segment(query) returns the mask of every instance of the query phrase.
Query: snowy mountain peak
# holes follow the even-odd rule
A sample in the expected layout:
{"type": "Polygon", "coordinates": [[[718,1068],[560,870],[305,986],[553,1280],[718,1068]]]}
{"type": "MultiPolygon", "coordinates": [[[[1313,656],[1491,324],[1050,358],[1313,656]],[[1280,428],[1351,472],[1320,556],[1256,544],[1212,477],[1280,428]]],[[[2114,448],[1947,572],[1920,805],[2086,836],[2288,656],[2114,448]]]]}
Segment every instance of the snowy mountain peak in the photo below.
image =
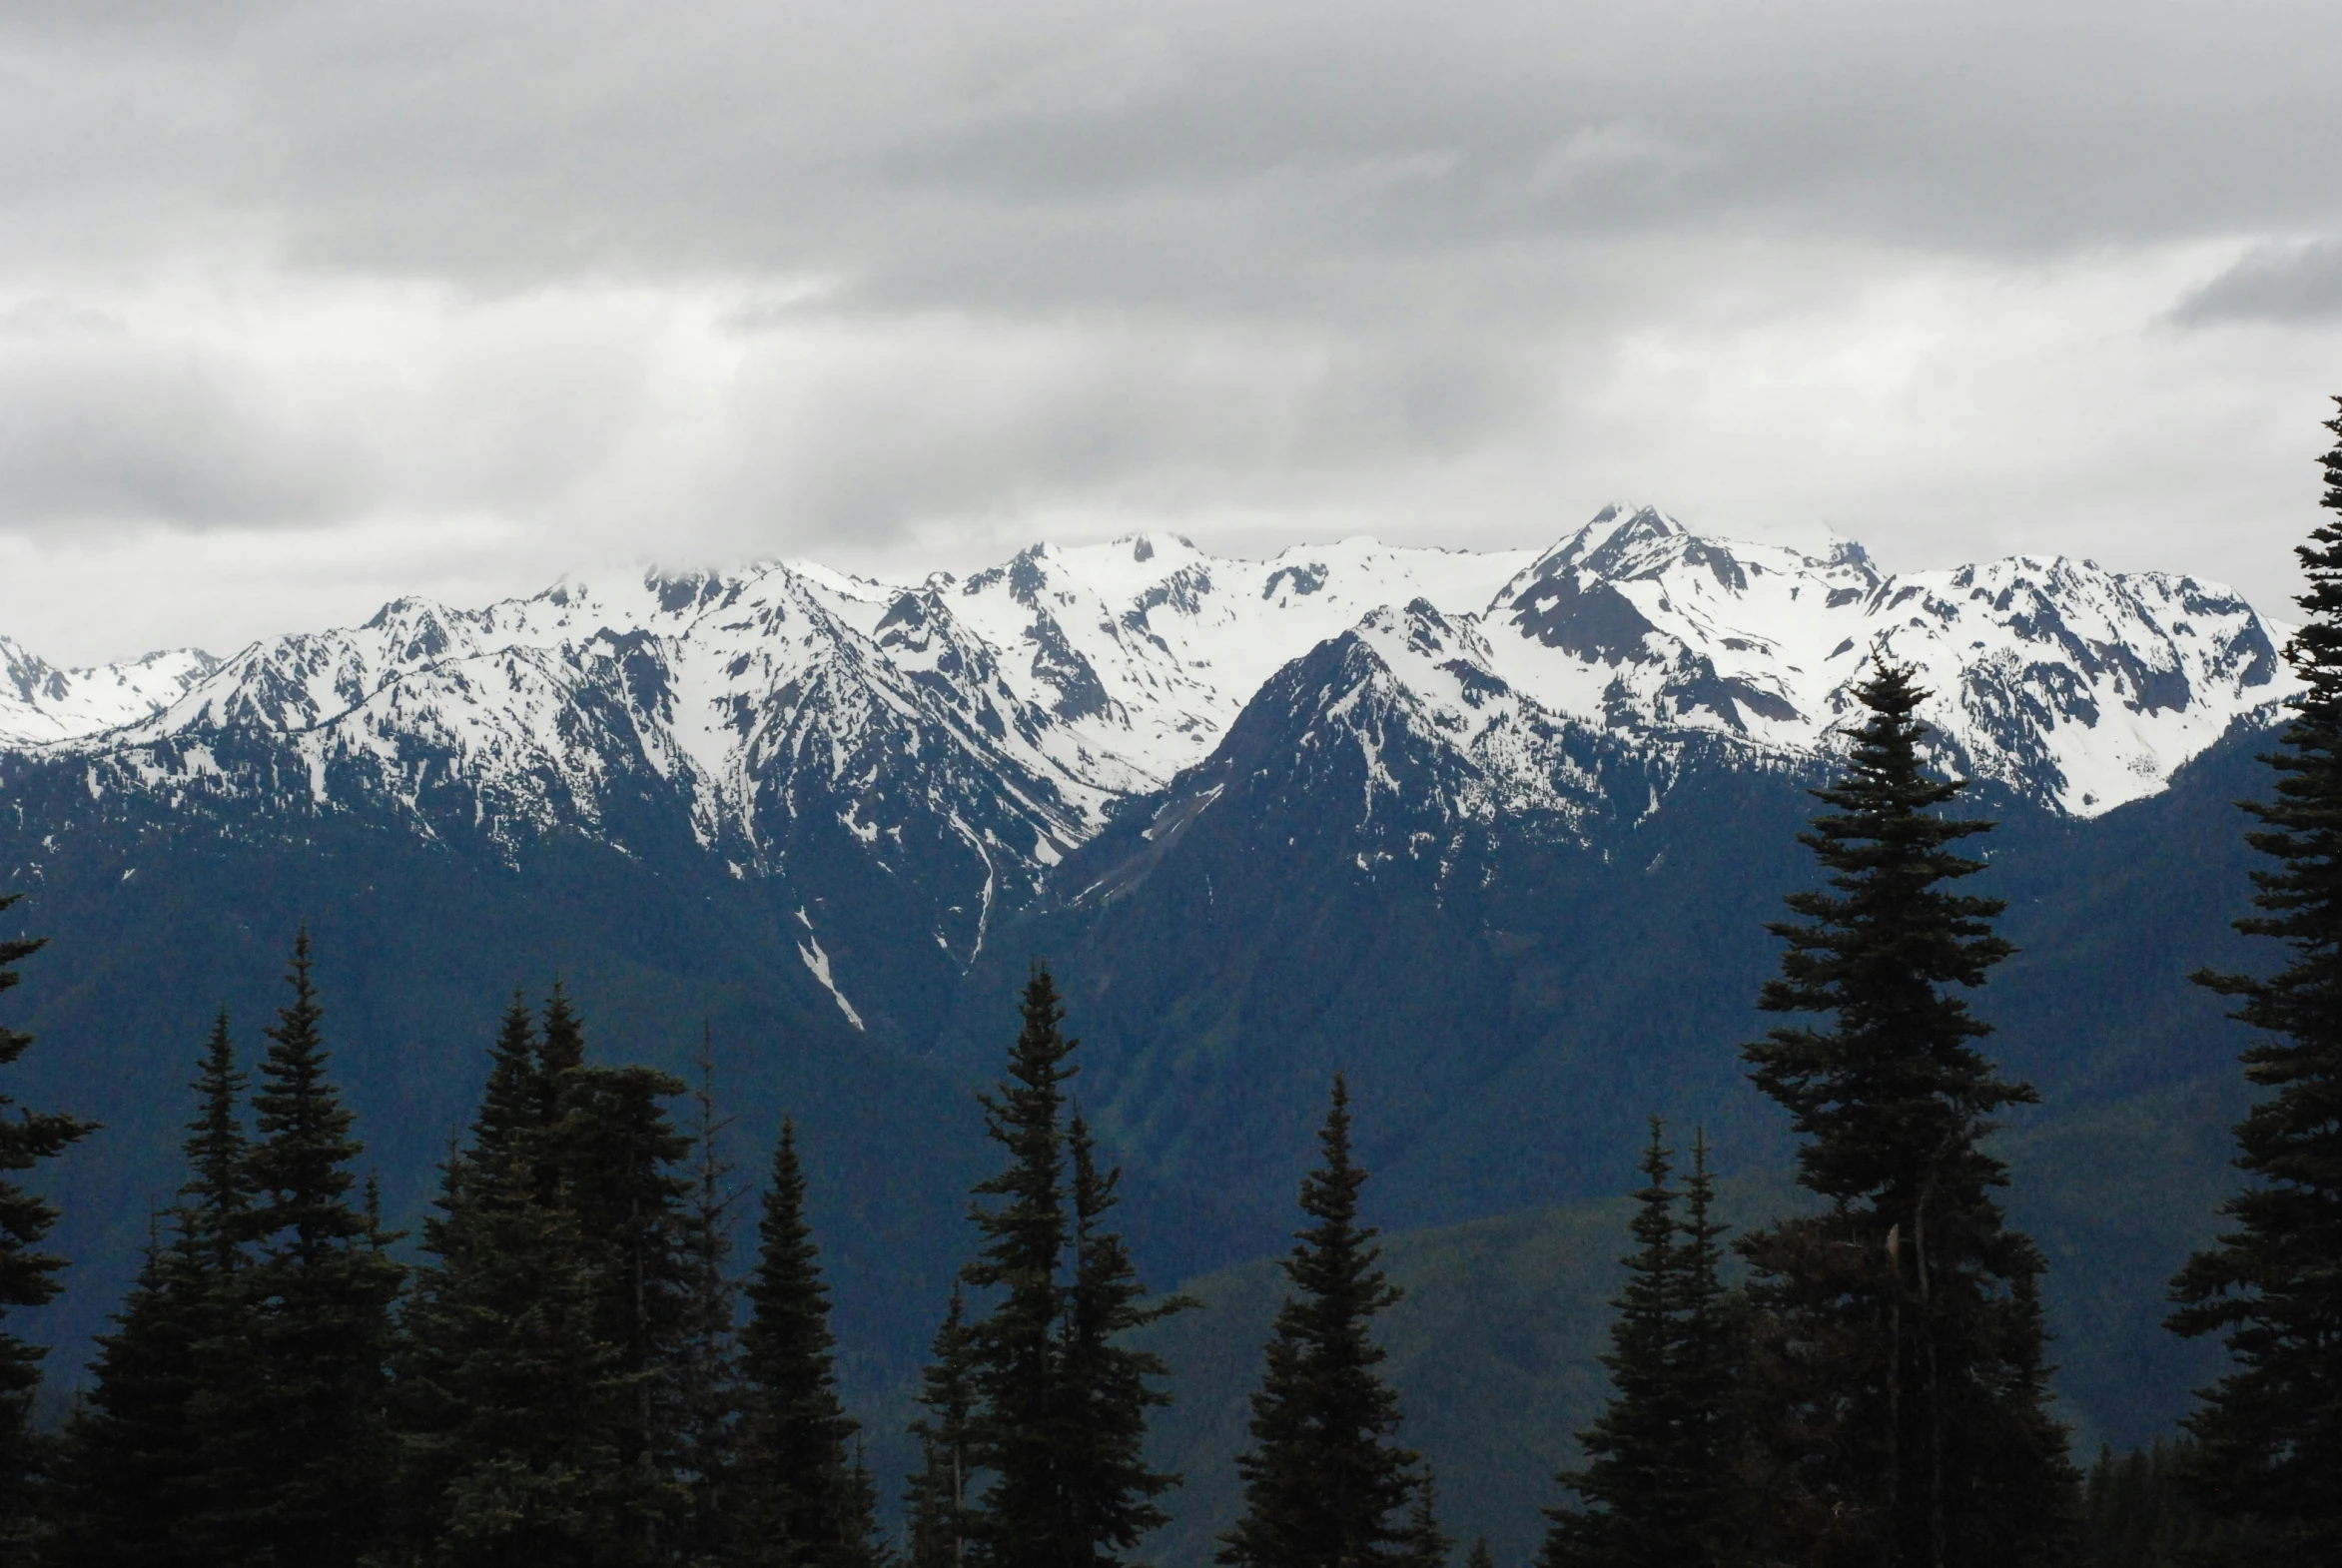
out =
{"type": "Polygon", "coordinates": [[[66,740],[110,731],[155,715],[218,667],[220,660],[200,649],[163,650],[136,659],[103,666],[71,669],[54,666],[0,635],[0,746],[19,746],[66,740]]]}
{"type": "MultiPolygon", "coordinates": [[[[475,610],[401,597],[356,628],[278,636],[222,661],[187,652],[96,671],[58,671],[0,640],[0,747],[88,770],[88,791],[261,803],[290,812],[381,810],[437,839],[479,838],[508,854],[533,835],[572,830],[620,844],[671,831],[747,878],[858,864],[896,888],[920,884],[940,951],[964,959],[983,946],[996,905],[1026,896],[1063,855],[1101,830],[1118,806],[1207,762],[1269,690],[1320,755],[1344,735],[1365,803],[1420,788],[1456,821],[1542,811],[1567,822],[1647,812],[1691,752],[1802,767],[1842,746],[1858,683],[1874,653],[1921,667],[1944,764],[2079,815],[2148,795],[2240,718],[2266,713],[2293,687],[2264,624],[2234,593],[2181,576],[2111,573],[2085,562],[2024,556],[1943,571],[1885,575],[1847,540],[1823,555],[1699,534],[1655,506],[1613,505],[1544,550],[1483,553],[1395,547],[1355,537],[1243,560],[1162,531],[1083,545],[1037,544],[984,571],[888,583],[801,561],[563,583],[475,610]]],[[[835,984],[854,990],[850,950],[824,935],[835,984]]]]}
{"type": "Polygon", "coordinates": [[[1657,511],[1609,509],[1508,584],[1491,605],[1492,672],[1562,716],[1645,735],[1712,733],[1774,756],[1808,756],[1831,749],[1873,655],[1916,665],[1936,694],[1923,715],[1937,728],[1946,764],[2085,816],[2151,792],[2241,716],[2270,707],[2292,688],[2261,619],[2230,590],[2160,573],[2121,574],[2068,558],[2016,557],[1944,571],[1882,575],[1861,546],[1842,540],[1823,558],[1783,546],[1719,540],[1692,533],[1657,511]]]}

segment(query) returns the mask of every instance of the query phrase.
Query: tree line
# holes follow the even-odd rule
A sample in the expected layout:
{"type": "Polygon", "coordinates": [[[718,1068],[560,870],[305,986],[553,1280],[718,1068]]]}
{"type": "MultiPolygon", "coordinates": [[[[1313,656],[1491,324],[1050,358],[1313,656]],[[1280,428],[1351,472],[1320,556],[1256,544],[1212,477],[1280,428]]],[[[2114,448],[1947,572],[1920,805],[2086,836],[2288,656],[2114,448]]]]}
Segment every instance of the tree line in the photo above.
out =
{"type": "MultiPolygon", "coordinates": [[[[1090,1568],[1133,1561],[1179,1478],[1151,1467],[1146,1436],[1169,1370],[1136,1333],[1195,1302],[1149,1293],[1113,1220],[1120,1182],[1068,1088],[1078,1070],[1051,975],[1036,964],[1004,1078],[981,1105],[1000,1168],[973,1189],[976,1254],[960,1271],[923,1378],[899,1543],[881,1537],[878,1488],[837,1390],[829,1306],[792,1127],[784,1123],[761,1194],[753,1263],[733,1274],[733,1184],[710,1081],[588,1062],[578,1018],[562,991],[504,1013],[476,1117],[448,1157],[411,1265],[400,1258],[332,1079],[305,934],[257,1076],[247,1078],[223,1015],[200,1056],[178,1199],[156,1215],[138,1277],[100,1343],[89,1394],[58,1435],[30,1419],[42,1351],[0,1329],[0,1561],[68,1565],[801,1565],[805,1568],[1090,1568]]],[[[2273,859],[2241,930],[2285,943],[2291,959],[2274,977],[2198,974],[2259,1034],[2242,1059],[2261,1096],[2236,1132],[2243,1186],[2221,1209],[2229,1227],[2172,1281],[2173,1331],[2222,1337],[2231,1361],[2169,1446],[2077,1471],[2051,1404],[2039,1249],[2004,1220],[1994,1119],[2034,1093],[1999,1076],[1965,998],[2011,950],[1991,929],[2001,904],[1956,890],[1984,864],[1957,851],[1991,823],[1944,813],[1965,786],[1929,771],[1916,673],[1880,659],[1857,691],[1865,717],[1807,835],[1829,889],[1791,894],[1781,970],[1758,1004],[1785,1021],[1744,1050],[1753,1084],[1789,1114],[1808,1205],[1727,1242],[1704,1141],[1694,1133],[1687,1172],[1653,1120],[1605,1364],[1613,1390],[1559,1481],[1538,1568],[2249,1563],[2280,1568],[2342,1559],[2342,526],[2326,523],[2302,549],[2308,618],[2285,652],[2306,685],[2269,761],[2278,779],[2248,841],[2273,859]]],[[[1237,1467],[1244,1503],[1215,1553],[1224,1568],[1436,1568],[1452,1559],[1429,1466],[1408,1448],[1372,1324],[1399,1296],[1363,1223],[1345,1086],[1337,1076],[1237,1467]]],[[[84,1121],[0,1102],[1,1311],[52,1299],[63,1260],[41,1248],[57,1211],[16,1179],[93,1131],[84,1121]]],[[[0,942],[0,993],[38,947],[0,942]]],[[[2325,506],[2342,514],[2342,445],[2327,455],[2325,506]]],[[[0,1028],[0,1067],[31,1043],[0,1028]]]]}

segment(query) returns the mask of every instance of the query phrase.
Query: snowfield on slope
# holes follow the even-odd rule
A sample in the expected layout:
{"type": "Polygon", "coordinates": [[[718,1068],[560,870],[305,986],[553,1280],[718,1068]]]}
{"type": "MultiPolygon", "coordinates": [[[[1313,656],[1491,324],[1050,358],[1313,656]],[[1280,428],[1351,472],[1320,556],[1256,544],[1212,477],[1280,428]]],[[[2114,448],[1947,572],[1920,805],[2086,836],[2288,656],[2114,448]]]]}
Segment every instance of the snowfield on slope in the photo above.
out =
{"type": "Polygon", "coordinates": [[[1695,533],[1652,507],[1611,506],[1546,550],[1472,553],[1346,540],[1252,560],[1213,555],[1166,532],[1072,547],[1043,544],[969,577],[886,583],[803,562],[559,586],[473,610],[402,598],[358,628],[287,634],[220,660],[189,650],[93,670],[58,671],[0,639],[0,749],[116,761],[115,784],[170,790],[190,781],[222,731],[275,736],[301,756],[321,807],[354,761],[417,812],[428,778],[474,790],[481,819],[589,830],[613,781],[652,776],[686,800],[698,840],[749,866],[809,799],[882,861],[918,830],[963,843],[985,873],[1033,878],[1099,829],[1118,800],[1153,792],[1205,759],[1273,673],[1328,639],[1354,631],[1391,671],[1428,738],[1470,760],[1485,811],[1538,810],[1586,788],[1541,730],[1580,725],[1658,749],[1703,734],[1773,762],[1832,751],[1873,654],[1920,667],[1947,764],[2081,816],[2150,794],[2242,717],[2267,716],[2295,686],[2268,625],[2230,590],[2177,575],[2109,572],[2085,561],[2017,557],[1948,570],[1885,575],[1853,544],[1820,556],[1695,533]],[[1437,622],[1437,656],[1410,630],[1437,622]]]}

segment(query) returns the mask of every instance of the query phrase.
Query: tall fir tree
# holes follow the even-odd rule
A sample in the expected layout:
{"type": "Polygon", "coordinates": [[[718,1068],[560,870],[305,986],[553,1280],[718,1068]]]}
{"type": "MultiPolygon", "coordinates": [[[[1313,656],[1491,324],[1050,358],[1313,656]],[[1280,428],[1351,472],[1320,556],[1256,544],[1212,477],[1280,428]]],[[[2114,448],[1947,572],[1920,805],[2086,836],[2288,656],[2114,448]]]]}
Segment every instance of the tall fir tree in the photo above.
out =
{"type": "MultiPolygon", "coordinates": [[[[43,1305],[56,1296],[65,1259],[41,1246],[59,1216],[58,1208],[16,1180],[96,1130],[96,1125],[63,1113],[31,1111],[0,1090],[0,1562],[27,1552],[36,1486],[48,1444],[34,1429],[30,1410],[45,1351],[8,1332],[6,1320],[9,1310],[43,1305]]],[[[40,950],[43,940],[0,940],[0,995],[20,984],[19,963],[40,950]]],[[[32,1036],[0,1025],[0,1069],[16,1063],[32,1043],[32,1036]]],[[[0,912],[14,906],[22,894],[0,895],[0,912]]]]}
{"type": "Polygon", "coordinates": [[[1546,1510],[1552,1524],[1538,1560],[1541,1568],[1695,1568],[1727,1561],[1733,1526],[1731,1491],[1725,1482],[1735,1458],[1728,1445],[1731,1360],[1719,1267],[1721,1228],[1710,1216],[1714,1185],[1707,1172],[1704,1139],[1696,1141],[1694,1175],[1681,1191],[1669,1184],[1673,1167],[1659,1118],[1652,1119],[1632,1232],[1640,1245],[1625,1259],[1627,1282],[1613,1302],[1612,1348],[1601,1360],[1612,1376],[1613,1395],[1593,1424],[1579,1435],[1587,1464],[1559,1477],[1583,1505],[1546,1510]]]}
{"type": "Polygon", "coordinates": [[[390,1453],[384,1406],[391,1308],[402,1271],[386,1253],[378,1223],[351,1199],[352,1166],[363,1147],[352,1137],[353,1120],[329,1078],[307,931],[298,937],[288,978],[294,1000],[280,1011],[253,1100],[254,1134],[244,1167],[254,1197],[245,1224],[255,1255],[233,1275],[228,1298],[240,1316],[222,1327],[236,1345],[208,1347],[243,1374],[198,1405],[209,1467],[222,1490],[214,1525],[253,1561],[277,1568],[340,1568],[355,1564],[380,1536],[390,1453]]]}
{"type": "Polygon", "coordinates": [[[1222,1539],[1215,1560],[1229,1568],[1358,1568],[1407,1562],[1413,1542],[1406,1511],[1418,1492],[1417,1456],[1394,1441],[1400,1418],[1397,1396],[1376,1370],[1387,1353],[1373,1339],[1372,1320],[1402,1294],[1379,1267],[1374,1229],[1357,1223],[1358,1195],[1368,1174],[1352,1162],[1346,1085],[1337,1076],[1320,1142],[1321,1162],[1301,1182],[1300,1207],[1315,1222],[1296,1234],[1297,1244],[1281,1265],[1293,1289],[1275,1318],[1260,1388],[1251,1396],[1250,1449],[1235,1461],[1244,1485],[1244,1512],[1222,1539]]]}
{"type": "Polygon", "coordinates": [[[204,1287],[204,1259],[184,1225],[165,1243],[158,1218],[152,1218],[141,1268],[113,1317],[114,1331],[97,1336],[98,1354],[91,1364],[93,1386],[67,1426],[58,1485],[50,1500],[55,1532],[42,1559],[61,1568],[189,1568],[211,1559],[185,1532],[186,1502],[198,1451],[189,1411],[195,1376],[196,1322],[190,1311],[204,1287]]]}
{"type": "Polygon", "coordinates": [[[972,1216],[984,1244],[963,1273],[965,1283],[991,1297],[991,1310],[969,1326],[970,1361],[979,1403],[974,1425],[976,1465],[990,1476],[974,1517],[988,1564],[1055,1568],[1080,1560],[1065,1518],[1059,1337],[1064,1296],[1059,1273],[1068,1242],[1064,1164],[1065,1085],[1077,1071],[1069,1061],[1073,1047],[1060,1030],[1064,1014],[1048,971],[1036,964],[1022,1000],[1022,1029],[1012,1050],[1006,1080],[983,1100],[987,1134],[1008,1156],[1004,1170],[976,1185],[975,1194],[999,1201],[973,1205],[972,1216]]]}
{"type": "Polygon", "coordinates": [[[626,1384],[625,1412],[614,1433],[618,1460],[632,1492],[622,1533],[608,1548],[613,1561],[651,1563],[674,1550],[689,1528],[691,1496],[683,1471],[684,1421],[680,1398],[690,1302],[688,1136],[675,1127],[665,1105],[689,1087],[674,1076],[640,1066],[604,1067],[583,1064],[582,1030],[557,987],[544,1015],[540,1049],[556,1113],[547,1133],[547,1173],[582,1244],[594,1308],[594,1336],[612,1348],[616,1375],[626,1384]]]}
{"type": "Polygon", "coordinates": [[[1397,1559],[1405,1568],[1447,1568],[1455,1544],[1441,1523],[1438,1510],[1438,1487],[1429,1466],[1425,1465],[1416,1478],[1413,1498],[1408,1508],[1406,1529],[1397,1559]]]}
{"type": "Polygon", "coordinates": [[[967,1327],[961,1346],[976,1405],[968,1424],[970,1458],[989,1481],[975,1507],[964,1512],[986,1564],[1084,1568],[1116,1563],[1163,1516],[1153,1500],[1177,1479],[1149,1469],[1143,1457],[1148,1412],[1169,1402],[1152,1381],[1164,1371],[1158,1358],[1120,1342],[1123,1335],[1188,1303],[1177,1297],[1151,1303],[1121,1237],[1103,1223],[1115,1202],[1119,1172],[1102,1170],[1090,1132],[1077,1119],[1068,1127],[1068,1088],[1077,1044],[1062,1033],[1064,1011],[1047,967],[1035,962],[1021,1003],[1022,1024],[1003,1082],[982,1100],[988,1134],[1007,1156],[1004,1170],[976,1186],[973,1218],[985,1241],[961,1279],[990,1298],[991,1311],[967,1327]]]}
{"type": "Polygon", "coordinates": [[[842,1408],[835,1387],[835,1342],[829,1323],[829,1296],[805,1209],[806,1185],[792,1125],[784,1121],[760,1217],[758,1259],[746,1286],[751,1311],[741,1333],[740,1375],[745,1415],[734,1503],[742,1524],[736,1560],[779,1568],[875,1568],[883,1559],[876,1542],[875,1492],[853,1446],[858,1428],[842,1408]]]}
{"type": "Polygon", "coordinates": [[[393,1352],[393,1410],[397,1432],[391,1560],[451,1565],[542,1564],[549,1568],[600,1564],[610,1542],[626,1539],[637,1485],[620,1461],[618,1433],[632,1414],[633,1386],[618,1370],[615,1348],[599,1334],[600,1295],[574,1215],[538,1180],[548,1134],[545,1066],[526,1004],[517,999],[504,1016],[491,1052],[487,1084],[466,1145],[445,1162],[436,1211],[424,1224],[421,1247],[429,1260],[417,1270],[393,1352]]]}
{"type": "Polygon", "coordinates": [[[2027,1282],[2043,1267],[2037,1248],[2006,1224],[1992,1190],[2006,1184],[2004,1166],[1981,1149],[1996,1111],[2035,1099],[2029,1087],[2002,1081],[1973,1044],[1990,1032],[1948,987],[1974,988],[2011,949],[1990,930],[2001,904],[1944,887],[1984,868],[1952,847],[1991,824],[1941,815],[1965,785],[1928,776],[1920,757],[1922,692],[1910,671],[1881,661],[1856,693],[1867,711],[1842,778],[1817,794],[1829,808],[1805,835],[1836,891],[1793,893],[1786,902],[1804,920],[1770,927],[1787,942],[1782,978],[1766,984],[1759,1005],[1769,1012],[1828,1015],[1832,1028],[1781,1026],[1746,1051],[1756,1085],[1790,1111],[1800,1143],[1799,1182],[1828,1202],[1826,1213],[1781,1221],[1742,1240],[1767,1351],[1761,1426],[1769,1440],[1768,1510],[1781,1533],[1773,1549],[1803,1562],[1922,1565],[2053,1562],[2067,1548],[2074,1481],[2045,1385],[2038,1297],[2027,1282]]]}
{"type": "Polygon", "coordinates": [[[238,1068],[228,1012],[223,1007],[206,1042],[193,1089],[197,1097],[197,1118],[188,1125],[185,1146],[189,1175],[180,1191],[187,1227],[206,1257],[211,1272],[222,1277],[235,1272],[243,1262],[253,1194],[248,1140],[242,1121],[242,1104],[250,1079],[238,1068]]]}
{"type": "Polygon", "coordinates": [[[100,1338],[89,1399],[70,1427],[57,1557],[65,1563],[171,1564],[191,1568],[231,1560],[229,1543],[207,1537],[199,1523],[219,1509],[204,1460],[205,1441],[197,1411],[216,1408],[243,1370],[230,1348],[235,1338],[234,1276],[243,1263],[251,1195],[240,1104],[248,1081],[237,1065],[228,1016],[221,1011],[206,1042],[193,1088],[198,1108],[183,1145],[188,1168],[167,1243],[154,1225],[143,1267],[116,1318],[117,1330],[100,1338]]]}
{"type": "Polygon", "coordinates": [[[974,1525],[970,1504],[973,1464],[972,1440],[975,1400],[963,1290],[955,1284],[944,1320],[932,1344],[919,1398],[921,1413],[908,1429],[920,1452],[920,1463],[907,1482],[904,1498],[906,1568],[967,1568],[974,1525]]]}
{"type": "MultiPolygon", "coordinates": [[[[1743,1556],[1751,1500],[1743,1489],[1746,1441],[1742,1368],[1747,1338],[1744,1305],[1722,1282],[1727,1226],[1715,1217],[1716,1187],[1704,1129],[1695,1129],[1692,1171],[1683,1187],[1684,1204],[1676,1257],[1679,1327],[1674,1374],[1683,1421],[1680,1436],[1681,1511],[1695,1524],[1688,1534],[1697,1554],[1686,1562],[1732,1563],[1743,1556]]],[[[2018,1287],[2030,1289],[2029,1275],[2018,1287]]]]}
{"type": "MultiPolygon", "coordinates": [[[[2296,552],[2309,583],[2298,602],[2307,616],[2284,652],[2304,684],[2276,751],[2263,759],[2276,772],[2275,801],[2244,806],[2262,826],[2247,841],[2280,865],[2254,874],[2261,916],[2237,921],[2240,931],[2285,942],[2292,960],[2272,978],[2203,973],[2198,981],[2241,1003],[2233,1016],[2262,1034],[2242,1055],[2247,1079],[2264,1093],[2236,1129],[2237,1166],[2250,1179],[2220,1210],[2232,1225],[2213,1246],[2193,1256],[2174,1282],[2172,1328],[2184,1335],[2222,1334],[2234,1363],[2187,1419],[2198,1446],[2185,1470],[2203,1503],[2225,1519],[2255,1521],[2272,1538],[2257,1562],[2310,1564],[2342,1561],[2342,522],[2328,520],[2296,552]]],[[[2342,514],[2342,444],[2324,456],[2325,508],[2342,514]]],[[[2342,436],[2342,418],[2325,426],[2342,436]]]]}
{"type": "Polygon", "coordinates": [[[1089,1544],[1083,1564],[1113,1564],[1170,1517],[1155,1500],[1178,1483],[1178,1476],[1150,1468],[1145,1451],[1149,1412],[1172,1402],[1160,1383],[1170,1372],[1160,1355],[1128,1345],[1124,1336],[1196,1304],[1182,1295],[1150,1300],[1121,1234],[1104,1223],[1118,1201],[1119,1170],[1101,1170],[1091,1131],[1078,1114],[1068,1128],[1067,1147],[1071,1167],[1072,1276],[1061,1334],[1060,1402],[1069,1533],[1074,1541],[1089,1544]]]}
{"type": "Polygon", "coordinates": [[[715,1089],[712,1033],[705,1022],[697,1066],[698,1083],[693,1093],[691,1189],[685,1231],[686,1284],[676,1398],[680,1427],[678,1462],[690,1495],[683,1550],[691,1560],[716,1561],[732,1537],[742,1418],[737,1311],[738,1287],[731,1270],[733,1210],[739,1197],[721,1142],[732,1121],[719,1113],[715,1089]]]}

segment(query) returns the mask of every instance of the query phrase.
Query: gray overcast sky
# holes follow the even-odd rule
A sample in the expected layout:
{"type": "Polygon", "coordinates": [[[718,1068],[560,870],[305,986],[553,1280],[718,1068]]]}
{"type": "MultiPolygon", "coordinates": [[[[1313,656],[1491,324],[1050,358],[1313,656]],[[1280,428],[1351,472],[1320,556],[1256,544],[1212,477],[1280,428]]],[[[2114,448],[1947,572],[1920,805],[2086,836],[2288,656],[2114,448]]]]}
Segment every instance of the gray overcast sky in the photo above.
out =
{"type": "Polygon", "coordinates": [[[1461,546],[1543,544],[1614,495],[1650,499],[1728,536],[1864,539],[1891,568],[2028,550],[2220,577],[2282,614],[2294,544],[2315,521],[2326,392],[2342,391],[2342,43],[2332,5],[2289,0],[1890,3],[1886,0],[1008,3],[254,0],[0,0],[0,631],[73,661],[359,618],[399,591],[471,601],[646,557],[683,565],[781,552],[891,573],[988,561],[1024,543],[1169,526],[1218,548],[1260,550],[1355,532],[1461,546]]]}

